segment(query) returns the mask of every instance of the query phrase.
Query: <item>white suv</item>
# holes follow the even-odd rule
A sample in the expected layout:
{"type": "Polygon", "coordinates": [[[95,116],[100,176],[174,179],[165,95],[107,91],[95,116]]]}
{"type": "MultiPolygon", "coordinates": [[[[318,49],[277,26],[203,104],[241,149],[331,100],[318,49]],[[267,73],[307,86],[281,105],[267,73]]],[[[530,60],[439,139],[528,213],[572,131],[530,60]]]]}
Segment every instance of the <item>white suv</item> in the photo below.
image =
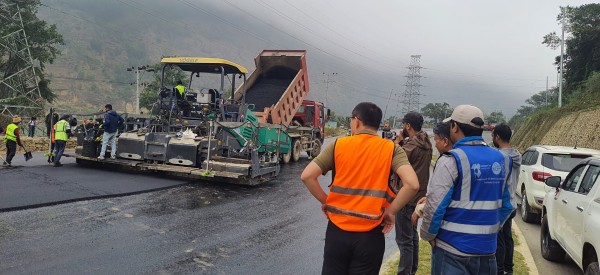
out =
{"type": "Polygon", "coordinates": [[[598,256],[600,252],[600,208],[600,158],[589,158],[576,165],[561,184],[561,177],[555,176],[546,179],[546,185],[556,190],[546,194],[542,211],[542,223],[540,233],[540,239],[542,255],[546,260],[557,261],[563,260],[566,252],[586,274],[600,274],[600,269],[598,263],[598,256]]]}
{"type": "Polygon", "coordinates": [[[600,151],[591,149],[557,146],[537,145],[529,148],[522,154],[522,163],[516,193],[520,200],[519,204],[522,220],[529,223],[540,223],[540,218],[539,214],[541,210],[546,192],[552,190],[543,183],[545,179],[552,176],[560,176],[564,179],[570,170],[579,163],[583,159],[593,156],[600,156],[600,151]]]}

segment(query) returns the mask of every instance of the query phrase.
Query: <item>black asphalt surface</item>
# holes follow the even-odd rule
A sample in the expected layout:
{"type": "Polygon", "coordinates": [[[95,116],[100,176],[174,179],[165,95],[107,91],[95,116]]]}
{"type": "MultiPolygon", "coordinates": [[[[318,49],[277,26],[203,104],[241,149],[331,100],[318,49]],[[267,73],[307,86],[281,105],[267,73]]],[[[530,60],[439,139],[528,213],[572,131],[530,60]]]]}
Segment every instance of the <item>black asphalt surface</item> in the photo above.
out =
{"type": "Polygon", "coordinates": [[[46,157],[41,153],[35,153],[33,159],[27,162],[23,161],[19,155],[12,163],[17,167],[11,168],[0,168],[0,211],[8,211],[18,209],[36,207],[65,202],[87,199],[100,198],[147,191],[171,187],[187,183],[185,181],[163,178],[150,175],[131,174],[115,172],[110,169],[96,169],[78,165],[73,158],[63,157],[60,161],[65,165],[58,168],[48,165],[46,157]]]}
{"type": "MultiPolygon", "coordinates": [[[[320,211],[320,205],[308,192],[298,177],[308,161],[304,158],[302,162],[284,165],[279,179],[257,187],[250,187],[196,182],[182,186],[148,193],[104,199],[88,200],[32,209],[0,213],[0,274],[138,274],[142,273],[177,274],[319,274],[321,270],[326,220],[320,211]]],[[[113,181],[122,177],[131,177],[126,181],[141,184],[153,181],[169,181],[167,179],[82,168],[65,164],[62,168],[39,167],[36,176],[24,176],[20,181],[27,185],[47,181],[48,173],[77,182],[77,177],[96,177],[98,182],[113,181]]],[[[393,232],[386,236],[386,257],[397,250],[393,232]]],[[[323,186],[329,185],[330,174],[321,178],[323,186]]],[[[29,167],[19,168],[27,172],[29,167]]]]}
{"type": "Polygon", "coordinates": [[[514,219],[514,220],[518,225],[525,238],[539,272],[539,274],[583,274],[583,273],[572,259],[567,254],[562,261],[554,262],[549,261],[543,258],[541,253],[540,238],[540,232],[541,228],[540,224],[535,224],[525,223],[521,218],[520,210],[514,219]]]}

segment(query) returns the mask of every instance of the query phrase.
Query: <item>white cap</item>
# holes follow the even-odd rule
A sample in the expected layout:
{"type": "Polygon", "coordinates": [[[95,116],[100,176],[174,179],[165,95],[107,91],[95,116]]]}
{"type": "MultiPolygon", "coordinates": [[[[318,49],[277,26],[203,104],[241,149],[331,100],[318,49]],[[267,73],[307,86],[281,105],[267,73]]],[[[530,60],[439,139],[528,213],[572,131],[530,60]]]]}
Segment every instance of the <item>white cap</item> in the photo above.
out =
{"type": "Polygon", "coordinates": [[[470,105],[458,105],[454,110],[452,114],[449,118],[444,119],[443,122],[448,122],[452,120],[457,122],[471,126],[479,129],[483,128],[484,120],[484,116],[482,111],[478,108],[474,106],[470,105]]]}

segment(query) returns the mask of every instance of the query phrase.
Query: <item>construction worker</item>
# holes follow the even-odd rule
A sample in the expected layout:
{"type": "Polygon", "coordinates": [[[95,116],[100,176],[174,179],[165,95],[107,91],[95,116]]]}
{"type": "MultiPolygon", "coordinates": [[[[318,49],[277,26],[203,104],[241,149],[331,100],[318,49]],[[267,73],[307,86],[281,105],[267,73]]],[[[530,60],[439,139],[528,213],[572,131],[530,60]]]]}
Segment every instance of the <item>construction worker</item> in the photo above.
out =
{"type": "Polygon", "coordinates": [[[49,153],[47,162],[50,164],[53,164],[55,160],[55,137],[55,133],[56,125],[55,123],[52,127],[51,131],[49,132],[50,134],[50,153],[49,153]]]}
{"type": "Polygon", "coordinates": [[[12,160],[16,153],[17,145],[23,147],[20,137],[20,130],[19,125],[22,119],[16,115],[12,119],[12,123],[6,127],[5,140],[7,150],[5,162],[4,160],[3,165],[6,166],[11,166],[12,160]]]}
{"type": "Polygon", "coordinates": [[[71,133],[70,125],[68,121],[71,116],[67,114],[63,114],[60,119],[55,125],[55,152],[54,167],[60,167],[63,165],[59,162],[64,152],[68,139],[71,133]]]}
{"type": "Polygon", "coordinates": [[[175,87],[177,91],[178,104],[181,109],[183,113],[183,116],[187,116],[187,117],[191,116],[191,110],[192,106],[190,104],[187,100],[185,94],[186,89],[181,80],[177,80],[177,86],[175,87]]]}
{"type": "Polygon", "coordinates": [[[177,84],[175,87],[178,92],[178,97],[183,98],[185,98],[185,86],[183,85],[181,80],[179,80],[178,79],[177,84]]]}
{"type": "Polygon", "coordinates": [[[354,108],[350,122],[352,136],[339,138],[316,157],[303,171],[301,178],[309,191],[321,204],[321,209],[329,221],[326,233],[322,274],[378,274],[382,263],[385,246],[384,234],[390,232],[394,226],[396,213],[410,201],[419,189],[418,179],[402,148],[391,141],[379,137],[377,133],[382,117],[382,110],[372,102],[362,102],[354,108]],[[333,171],[329,195],[327,195],[321,187],[317,177],[331,170],[333,171]],[[390,173],[396,173],[404,184],[396,195],[389,184],[390,173]]]}
{"type": "Polygon", "coordinates": [[[104,160],[104,155],[105,155],[108,143],[111,142],[111,159],[116,159],[116,154],[117,148],[116,141],[116,137],[118,130],[123,124],[124,120],[116,111],[112,110],[112,104],[105,104],[105,110],[106,112],[104,118],[103,125],[104,131],[100,156],[98,156],[98,160],[104,160]]]}

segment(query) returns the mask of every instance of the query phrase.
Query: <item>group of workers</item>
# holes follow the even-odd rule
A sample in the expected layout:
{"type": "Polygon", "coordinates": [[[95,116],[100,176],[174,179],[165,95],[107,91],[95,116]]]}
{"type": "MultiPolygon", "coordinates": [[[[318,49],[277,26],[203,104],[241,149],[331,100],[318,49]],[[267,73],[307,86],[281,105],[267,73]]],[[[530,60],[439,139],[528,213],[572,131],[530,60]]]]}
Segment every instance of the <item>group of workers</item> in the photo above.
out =
{"type": "MultiPolygon", "coordinates": [[[[68,139],[73,135],[71,128],[71,115],[65,114],[59,117],[55,112],[50,112],[46,118],[47,133],[50,140],[50,152],[48,155],[48,163],[56,167],[61,167],[62,165],[60,161],[66,147],[68,139]]],[[[101,150],[98,159],[103,160],[109,143],[111,143],[111,159],[116,159],[116,135],[119,129],[124,124],[124,120],[117,112],[113,110],[111,104],[106,104],[104,108],[104,118],[102,126],[104,131],[101,150]]],[[[3,162],[3,166],[12,166],[12,162],[17,150],[17,146],[21,147],[25,150],[21,139],[20,124],[22,120],[18,115],[12,116],[12,122],[6,127],[4,140],[6,145],[7,152],[6,157],[3,162]]],[[[84,126],[91,122],[84,119],[84,126]]]]}
{"type": "Polygon", "coordinates": [[[396,241],[400,250],[400,257],[397,274],[416,274],[418,265],[419,236],[430,243],[432,251],[431,274],[513,274],[513,245],[511,226],[516,207],[514,192],[521,160],[519,152],[510,146],[511,129],[505,124],[497,126],[492,133],[494,148],[485,143],[482,136],[484,121],[483,111],[472,105],[458,105],[450,117],[434,127],[434,144],[440,155],[430,176],[433,147],[426,132],[422,130],[423,116],[416,112],[408,112],[403,119],[403,127],[394,141],[380,137],[377,133],[382,117],[382,110],[373,103],[363,102],[354,107],[350,121],[351,136],[339,138],[323,150],[303,171],[301,178],[308,190],[320,202],[322,212],[329,221],[326,230],[322,274],[379,274],[385,248],[385,236],[395,225],[396,241]],[[324,191],[319,182],[319,176],[333,170],[329,193],[324,191]],[[401,180],[400,189],[395,188],[390,179],[394,174],[401,180]],[[421,218],[420,235],[417,231],[417,221],[421,218]]]}

